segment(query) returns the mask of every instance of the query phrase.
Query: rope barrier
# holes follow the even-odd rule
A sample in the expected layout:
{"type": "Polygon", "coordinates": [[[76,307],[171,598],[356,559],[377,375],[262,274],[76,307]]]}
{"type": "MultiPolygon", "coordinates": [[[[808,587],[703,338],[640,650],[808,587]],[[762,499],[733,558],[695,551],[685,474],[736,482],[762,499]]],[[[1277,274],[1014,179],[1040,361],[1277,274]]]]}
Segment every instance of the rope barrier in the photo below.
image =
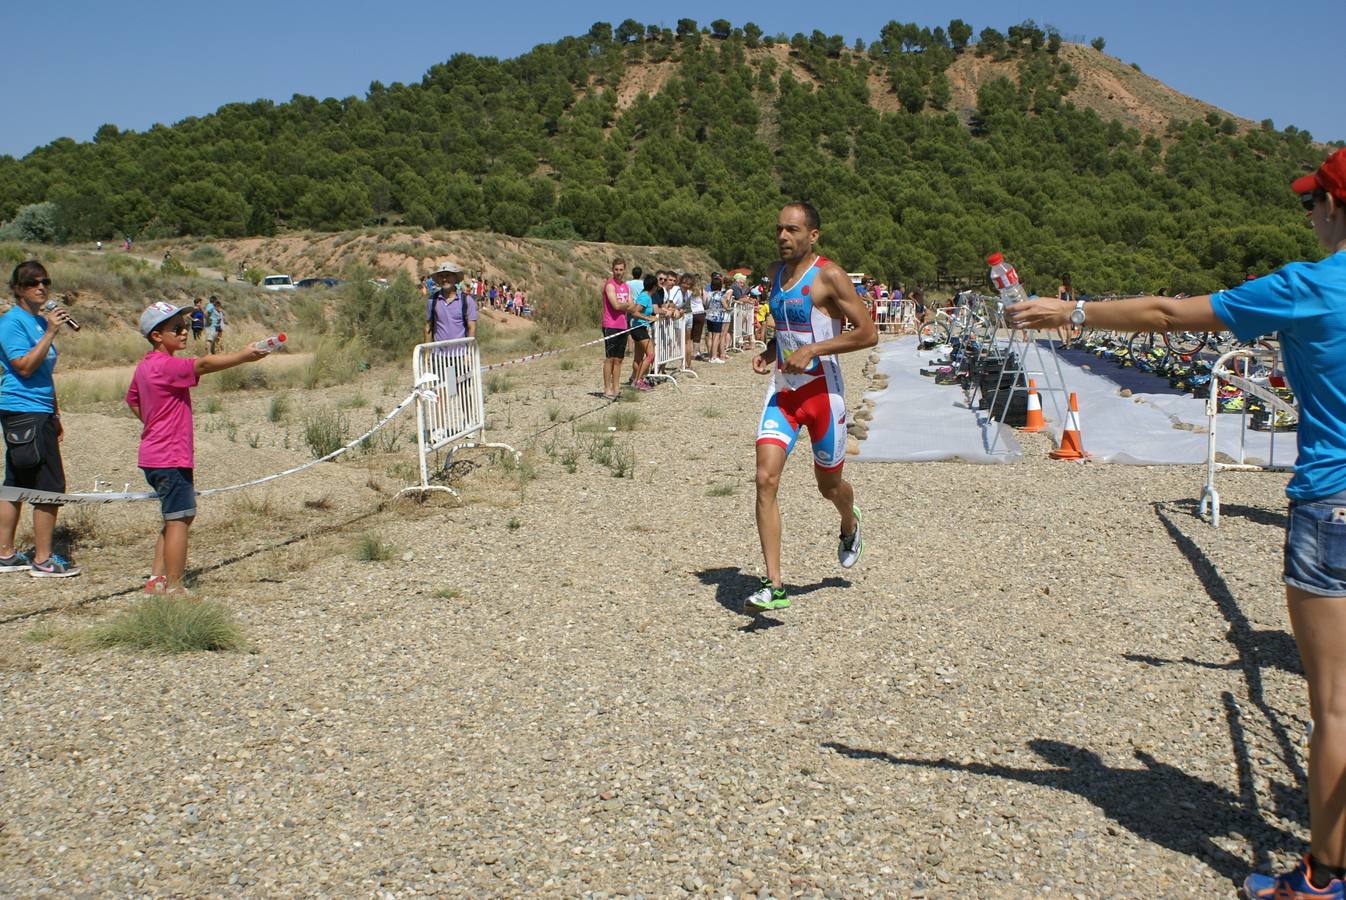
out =
{"type": "Polygon", "coordinates": [[[507,361],[490,364],[481,367],[482,372],[509,367],[542,358],[557,355],[601,343],[612,337],[622,336],[644,327],[646,323],[634,326],[620,332],[566,348],[544,351],[507,361]]]}
{"type": "MultiPolygon", "coordinates": [[[[130,502],[156,500],[157,494],[145,492],[58,493],[11,487],[0,487],[0,500],[5,501],[49,505],[91,504],[98,505],[119,502],[130,502]]],[[[243,483],[198,491],[197,496],[207,496],[229,492],[255,486],[304,471],[321,463],[329,461],[357,447],[390,422],[396,416],[405,410],[423,391],[417,388],[368,431],[327,455],[292,468],[243,483]]]]}

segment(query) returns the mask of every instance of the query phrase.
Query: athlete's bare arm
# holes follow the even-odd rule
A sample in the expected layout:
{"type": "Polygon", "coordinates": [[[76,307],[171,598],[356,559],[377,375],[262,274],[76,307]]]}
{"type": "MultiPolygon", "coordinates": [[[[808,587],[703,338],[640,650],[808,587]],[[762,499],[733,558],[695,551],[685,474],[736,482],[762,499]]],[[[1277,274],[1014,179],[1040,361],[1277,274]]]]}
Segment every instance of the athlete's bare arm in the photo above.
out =
{"type": "Polygon", "coordinates": [[[605,295],[609,304],[616,310],[620,312],[631,313],[639,310],[638,306],[632,302],[622,302],[617,298],[615,287],[611,284],[605,285],[605,295]]]}
{"type": "Polygon", "coordinates": [[[878,343],[878,334],[876,326],[846,273],[836,264],[830,261],[820,269],[813,283],[812,302],[833,317],[849,320],[854,327],[829,339],[801,347],[790,354],[782,363],[783,370],[791,374],[804,373],[815,357],[864,350],[878,343]]]}

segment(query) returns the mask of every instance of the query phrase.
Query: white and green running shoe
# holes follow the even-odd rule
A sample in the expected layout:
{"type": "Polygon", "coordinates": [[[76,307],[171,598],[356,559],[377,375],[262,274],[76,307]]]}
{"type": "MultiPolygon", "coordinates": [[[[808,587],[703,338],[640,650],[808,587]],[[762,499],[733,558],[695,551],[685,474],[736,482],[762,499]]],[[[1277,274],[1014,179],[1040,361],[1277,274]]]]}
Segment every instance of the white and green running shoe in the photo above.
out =
{"type": "Polygon", "coordinates": [[[863,550],[863,544],[861,530],[861,513],[858,507],[853,507],[853,511],[856,521],[855,531],[850,535],[840,535],[838,547],[838,559],[841,566],[847,569],[852,568],[860,560],[863,550]]]}
{"type": "Polygon", "coordinates": [[[790,607],[790,601],[784,589],[773,587],[769,579],[761,577],[759,589],[751,595],[744,603],[744,610],[750,612],[783,609],[790,607]]]}

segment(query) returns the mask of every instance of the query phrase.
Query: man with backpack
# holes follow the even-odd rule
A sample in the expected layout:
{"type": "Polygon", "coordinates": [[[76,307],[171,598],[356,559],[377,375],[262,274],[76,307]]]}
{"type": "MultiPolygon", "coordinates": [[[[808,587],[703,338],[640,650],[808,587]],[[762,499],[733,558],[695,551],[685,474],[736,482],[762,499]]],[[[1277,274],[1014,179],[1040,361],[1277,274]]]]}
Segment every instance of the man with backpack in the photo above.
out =
{"type": "Polygon", "coordinates": [[[451,262],[445,262],[429,275],[433,287],[427,300],[424,333],[425,342],[443,341],[475,336],[477,313],[477,302],[469,292],[462,290],[459,284],[463,275],[462,268],[451,262]]]}

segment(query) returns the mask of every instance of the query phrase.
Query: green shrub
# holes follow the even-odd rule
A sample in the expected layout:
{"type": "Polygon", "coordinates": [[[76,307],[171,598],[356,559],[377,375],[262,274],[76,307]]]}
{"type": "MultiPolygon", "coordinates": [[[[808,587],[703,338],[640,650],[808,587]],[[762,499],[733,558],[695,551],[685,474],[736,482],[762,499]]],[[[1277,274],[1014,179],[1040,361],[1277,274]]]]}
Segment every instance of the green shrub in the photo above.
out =
{"type": "Polygon", "coordinates": [[[108,622],[93,626],[75,638],[77,644],[94,648],[127,647],[133,649],[167,653],[206,651],[235,651],[246,649],[243,635],[230,610],[221,603],[180,596],[166,595],[148,598],[134,605],[108,622]]]}
{"type": "Polygon", "coordinates": [[[165,275],[183,277],[198,277],[200,273],[198,271],[187,266],[176,257],[172,256],[168,256],[163,259],[160,266],[160,272],[165,275]]]}
{"type": "Polygon", "coordinates": [[[619,431],[626,432],[636,430],[641,420],[640,411],[633,409],[615,409],[609,416],[610,425],[619,431]]]}
{"type": "Polygon", "coordinates": [[[345,338],[335,335],[322,337],[315,348],[312,359],[305,372],[303,381],[306,388],[349,383],[367,366],[365,362],[366,348],[360,336],[345,338]]]}
{"type": "Polygon", "coordinates": [[[206,266],[216,267],[225,263],[225,256],[220,249],[210,244],[202,244],[192,250],[188,255],[188,260],[206,266]]]}
{"type": "Polygon", "coordinates": [[[278,394],[272,398],[268,406],[267,417],[268,421],[274,423],[278,423],[282,421],[287,417],[289,410],[289,400],[287,395],[283,394],[278,394]]]}
{"type": "Polygon", "coordinates": [[[304,440],[315,459],[325,457],[345,445],[350,439],[349,423],[345,415],[335,410],[323,408],[315,412],[304,421],[304,440]]]}
{"type": "Polygon", "coordinates": [[[393,548],[382,540],[379,536],[371,532],[366,532],[359,537],[355,546],[354,555],[357,560],[366,562],[381,561],[386,561],[392,558],[393,548]]]}

